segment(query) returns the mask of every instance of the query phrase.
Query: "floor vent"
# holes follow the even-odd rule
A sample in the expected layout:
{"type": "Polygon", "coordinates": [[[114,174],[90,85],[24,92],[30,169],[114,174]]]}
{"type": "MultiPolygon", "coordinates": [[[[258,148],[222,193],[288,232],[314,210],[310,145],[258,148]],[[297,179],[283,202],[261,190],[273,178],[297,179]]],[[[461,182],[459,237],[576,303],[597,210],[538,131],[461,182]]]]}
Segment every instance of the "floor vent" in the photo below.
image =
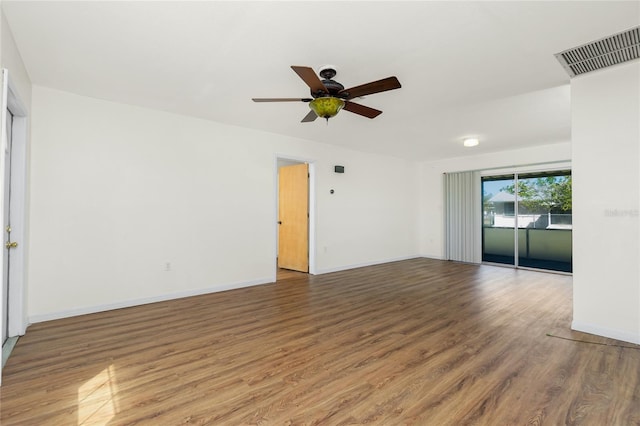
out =
{"type": "Polygon", "coordinates": [[[636,27],[629,30],[571,49],[566,50],[555,55],[570,77],[574,77],[582,74],[625,62],[640,58],[640,27],[636,27]]]}

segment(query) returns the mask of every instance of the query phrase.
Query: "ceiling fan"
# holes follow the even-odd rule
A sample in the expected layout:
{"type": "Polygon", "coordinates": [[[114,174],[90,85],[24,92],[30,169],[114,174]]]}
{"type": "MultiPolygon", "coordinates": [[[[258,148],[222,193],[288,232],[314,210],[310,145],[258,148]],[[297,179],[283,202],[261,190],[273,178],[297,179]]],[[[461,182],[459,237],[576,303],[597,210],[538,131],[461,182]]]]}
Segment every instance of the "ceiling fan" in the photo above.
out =
{"type": "Polygon", "coordinates": [[[251,98],[255,102],[308,102],[311,110],[300,122],[313,122],[318,116],[327,120],[334,116],[342,109],[372,119],[380,115],[382,111],[349,101],[354,98],[386,91],[400,88],[401,84],[395,76],[345,89],[343,85],[332,79],[337,74],[334,66],[325,66],[320,69],[319,74],[323,79],[322,81],[311,67],[299,66],[290,66],[310,88],[311,98],[251,98]]]}

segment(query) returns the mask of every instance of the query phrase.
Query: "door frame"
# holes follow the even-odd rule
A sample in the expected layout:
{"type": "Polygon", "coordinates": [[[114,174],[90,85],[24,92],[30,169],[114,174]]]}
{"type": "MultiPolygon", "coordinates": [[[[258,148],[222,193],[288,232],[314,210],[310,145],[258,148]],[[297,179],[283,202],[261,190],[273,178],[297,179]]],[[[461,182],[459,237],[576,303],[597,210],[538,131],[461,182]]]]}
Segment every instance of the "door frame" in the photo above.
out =
{"type": "Polygon", "coordinates": [[[283,154],[276,154],[274,160],[274,205],[274,221],[275,246],[274,248],[276,256],[274,256],[274,282],[276,281],[277,269],[277,257],[279,240],[278,225],[278,216],[279,184],[278,175],[279,161],[285,161],[294,164],[308,163],[309,178],[308,182],[309,188],[309,214],[308,223],[309,227],[308,244],[309,244],[308,251],[309,274],[316,275],[316,184],[315,161],[314,159],[305,158],[283,154]]]}
{"type": "MultiPolygon", "coordinates": [[[[0,191],[4,192],[4,161],[6,138],[6,110],[9,109],[13,115],[12,134],[12,147],[13,151],[11,177],[11,192],[10,217],[12,217],[12,239],[19,242],[19,246],[12,250],[12,255],[10,259],[8,305],[12,307],[9,311],[8,338],[20,336],[25,334],[28,323],[26,315],[25,275],[25,269],[27,246],[26,200],[27,178],[27,148],[28,134],[27,109],[10,77],[8,70],[2,69],[3,90],[1,111],[2,127],[2,147],[0,147],[0,191]]],[[[3,217],[5,206],[0,205],[0,217],[3,217]]],[[[0,325],[4,326],[4,312],[0,317],[0,325]]],[[[6,251],[2,250],[1,260],[4,256],[6,251]]]]}
{"type": "MultiPolygon", "coordinates": [[[[554,161],[556,162],[538,163],[520,166],[488,168],[480,171],[480,179],[488,177],[513,175],[514,185],[518,186],[519,176],[536,173],[550,173],[566,171],[572,171],[572,165],[571,161],[554,161]]],[[[514,203],[514,213],[516,220],[514,227],[514,263],[512,264],[490,262],[488,261],[482,261],[483,264],[493,265],[518,269],[538,271],[566,275],[572,275],[572,272],[567,272],[555,270],[535,268],[526,266],[519,265],[519,254],[518,250],[519,246],[517,216],[518,218],[518,202],[514,203]]],[[[483,234],[482,241],[481,255],[484,256],[484,236],[483,234]]],[[[484,196],[483,189],[481,189],[481,200],[484,196]]],[[[484,224],[482,223],[482,233],[484,234],[484,224]]],[[[485,218],[481,214],[483,222],[485,218]]],[[[480,209],[483,209],[482,203],[480,209]]]]}

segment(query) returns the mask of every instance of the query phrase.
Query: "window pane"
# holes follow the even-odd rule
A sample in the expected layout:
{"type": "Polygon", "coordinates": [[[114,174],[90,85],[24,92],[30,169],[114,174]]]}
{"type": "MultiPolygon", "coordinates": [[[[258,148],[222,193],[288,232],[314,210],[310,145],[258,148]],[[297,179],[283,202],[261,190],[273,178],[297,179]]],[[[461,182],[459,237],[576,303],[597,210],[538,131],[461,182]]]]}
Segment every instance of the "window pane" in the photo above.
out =
{"type": "Polygon", "coordinates": [[[500,263],[514,265],[515,261],[514,251],[515,215],[515,196],[508,191],[514,188],[514,175],[509,176],[482,178],[483,216],[483,262],[500,263]]]}
{"type": "Polygon", "coordinates": [[[572,272],[572,216],[571,193],[571,172],[556,172],[546,174],[520,175],[518,181],[518,265],[522,266],[568,272],[572,272]]]}

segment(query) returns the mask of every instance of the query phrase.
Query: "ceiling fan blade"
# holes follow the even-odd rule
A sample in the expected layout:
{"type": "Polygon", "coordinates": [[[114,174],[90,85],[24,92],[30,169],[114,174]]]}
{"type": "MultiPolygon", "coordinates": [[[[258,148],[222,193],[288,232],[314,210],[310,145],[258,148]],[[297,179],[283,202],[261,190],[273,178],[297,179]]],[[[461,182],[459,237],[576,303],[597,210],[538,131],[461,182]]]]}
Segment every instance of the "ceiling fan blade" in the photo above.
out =
{"type": "Polygon", "coordinates": [[[352,102],[346,101],[343,109],[362,116],[372,119],[376,117],[382,113],[382,111],[368,107],[352,102]]]}
{"type": "Polygon", "coordinates": [[[327,89],[323,84],[313,69],[309,67],[297,66],[290,66],[310,88],[315,97],[315,93],[320,92],[329,93],[327,89]]]}
{"type": "Polygon", "coordinates": [[[303,122],[310,122],[314,121],[317,117],[317,114],[312,110],[310,110],[308,114],[300,121],[303,122]]]}
{"type": "Polygon", "coordinates": [[[300,102],[309,102],[313,100],[312,98],[253,98],[251,99],[255,102],[292,102],[296,101],[300,102]]]}
{"type": "Polygon", "coordinates": [[[346,89],[343,90],[339,93],[348,93],[347,99],[353,99],[353,98],[377,93],[390,90],[397,89],[401,87],[401,85],[397,78],[394,76],[380,80],[372,82],[346,89]]]}

